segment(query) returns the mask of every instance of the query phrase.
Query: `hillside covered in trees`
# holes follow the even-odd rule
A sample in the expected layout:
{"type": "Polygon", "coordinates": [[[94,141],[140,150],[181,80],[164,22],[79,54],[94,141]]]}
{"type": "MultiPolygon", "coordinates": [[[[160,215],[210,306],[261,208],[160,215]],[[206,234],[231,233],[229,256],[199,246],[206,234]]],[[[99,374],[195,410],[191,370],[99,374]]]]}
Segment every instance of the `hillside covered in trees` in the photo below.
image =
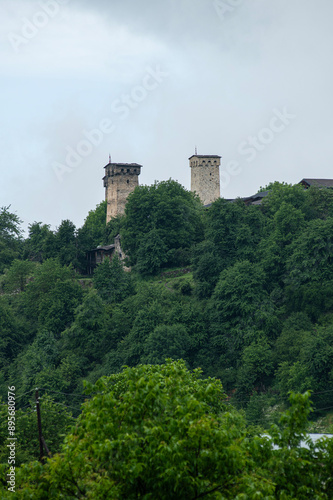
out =
{"type": "MultiPolygon", "coordinates": [[[[70,220],[62,221],[55,232],[44,222],[32,222],[26,239],[21,236],[19,216],[4,206],[0,211],[0,370],[2,403],[7,399],[7,386],[15,386],[17,399],[17,424],[23,444],[18,452],[18,465],[38,457],[39,452],[34,413],[34,392],[36,387],[40,389],[45,439],[53,453],[59,451],[64,434],[80,413],[80,405],[84,399],[83,380],[94,385],[100,377],[122,373],[122,366],[162,365],[166,359],[182,359],[189,370],[201,368],[203,377],[219,378],[227,397],[226,403],[242,411],[245,425],[267,430],[289,406],[287,393],[311,391],[313,429],[333,409],[333,191],[275,183],[267,187],[271,191],[259,206],[248,206],[240,199],[233,202],[220,199],[205,209],[197,197],[172,180],[139,187],[129,197],[124,215],[105,225],[106,206],[104,201],[88,214],[83,226],[78,230],[70,220]],[[91,278],[86,275],[86,252],[95,247],[112,243],[117,234],[121,234],[121,244],[132,271],[126,272],[117,256],[100,264],[91,278]]],[[[1,426],[0,441],[6,440],[6,428],[1,426]]],[[[6,450],[1,453],[2,462],[6,461],[6,450]]]]}

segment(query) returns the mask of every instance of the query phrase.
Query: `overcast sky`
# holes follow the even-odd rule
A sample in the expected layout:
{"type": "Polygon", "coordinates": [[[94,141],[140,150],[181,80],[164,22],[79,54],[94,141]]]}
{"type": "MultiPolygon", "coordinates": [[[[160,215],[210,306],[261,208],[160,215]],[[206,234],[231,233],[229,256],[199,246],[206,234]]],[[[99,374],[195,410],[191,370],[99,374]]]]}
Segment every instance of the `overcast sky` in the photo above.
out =
{"type": "Polygon", "coordinates": [[[1,52],[1,161],[0,206],[10,206],[24,222],[24,227],[35,221],[51,224],[53,230],[64,219],[70,219],[80,228],[89,211],[105,198],[102,177],[110,153],[114,162],[135,162],[143,165],[139,184],[151,184],[156,180],[175,179],[190,190],[190,171],[188,159],[198,147],[198,154],[217,154],[222,156],[221,173],[221,196],[228,198],[255,194],[259,187],[276,180],[295,183],[306,177],[333,178],[332,151],[332,102],[333,0],[0,0],[1,52]]]}

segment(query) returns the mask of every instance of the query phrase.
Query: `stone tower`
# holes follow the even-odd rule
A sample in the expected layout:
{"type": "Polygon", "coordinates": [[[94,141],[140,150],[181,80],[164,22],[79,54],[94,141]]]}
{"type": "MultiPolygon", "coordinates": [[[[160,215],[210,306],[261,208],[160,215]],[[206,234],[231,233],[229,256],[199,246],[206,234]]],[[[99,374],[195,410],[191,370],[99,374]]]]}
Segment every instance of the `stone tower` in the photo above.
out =
{"type": "Polygon", "coordinates": [[[126,201],[128,196],[138,185],[138,177],[141,171],[142,165],[134,163],[129,164],[127,163],[111,163],[111,157],[109,162],[105,167],[105,175],[103,178],[105,190],[105,198],[107,202],[107,224],[111,218],[115,217],[124,213],[126,201]]]}
{"type": "Polygon", "coordinates": [[[219,170],[221,157],[217,155],[202,155],[194,154],[189,159],[191,171],[191,191],[198,194],[203,204],[206,205],[210,204],[220,197],[220,179],[219,170]]]}

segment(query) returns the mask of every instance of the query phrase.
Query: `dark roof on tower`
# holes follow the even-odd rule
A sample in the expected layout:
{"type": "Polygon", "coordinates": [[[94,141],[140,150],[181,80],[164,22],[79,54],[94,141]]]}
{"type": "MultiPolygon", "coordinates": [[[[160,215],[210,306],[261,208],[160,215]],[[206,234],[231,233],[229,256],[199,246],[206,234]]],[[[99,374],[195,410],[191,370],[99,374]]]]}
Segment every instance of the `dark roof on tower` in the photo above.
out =
{"type": "Polygon", "coordinates": [[[105,168],[111,165],[112,166],[120,166],[129,167],[127,166],[134,167],[138,167],[142,168],[142,165],[135,163],[117,163],[111,162],[113,163],[109,163],[103,168],[105,168]]]}
{"type": "Polygon", "coordinates": [[[217,155],[201,155],[195,154],[188,158],[190,159],[194,157],[199,158],[221,158],[221,156],[217,155]]]}

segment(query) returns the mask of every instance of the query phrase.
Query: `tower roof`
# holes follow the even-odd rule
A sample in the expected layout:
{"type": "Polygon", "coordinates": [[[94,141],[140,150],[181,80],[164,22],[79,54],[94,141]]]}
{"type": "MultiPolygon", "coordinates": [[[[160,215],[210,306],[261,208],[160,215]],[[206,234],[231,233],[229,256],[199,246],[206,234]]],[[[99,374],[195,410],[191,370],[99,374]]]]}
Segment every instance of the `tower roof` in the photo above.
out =
{"type": "Polygon", "coordinates": [[[217,155],[201,155],[195,154],[188,158],[190,159],[194,157],[197,158],[221,158],[221,156],[217,155]]]}
{"type": "Polygon", "coordinates": [[[109,163],[103,168],[106,168],[111,165],[112,166],[120,166],[129,167],[127,166],[134,167],[138,167],[142,168],[142,165],[135,163],[116,163],[112,162],[114,163],[109,163]]]}

